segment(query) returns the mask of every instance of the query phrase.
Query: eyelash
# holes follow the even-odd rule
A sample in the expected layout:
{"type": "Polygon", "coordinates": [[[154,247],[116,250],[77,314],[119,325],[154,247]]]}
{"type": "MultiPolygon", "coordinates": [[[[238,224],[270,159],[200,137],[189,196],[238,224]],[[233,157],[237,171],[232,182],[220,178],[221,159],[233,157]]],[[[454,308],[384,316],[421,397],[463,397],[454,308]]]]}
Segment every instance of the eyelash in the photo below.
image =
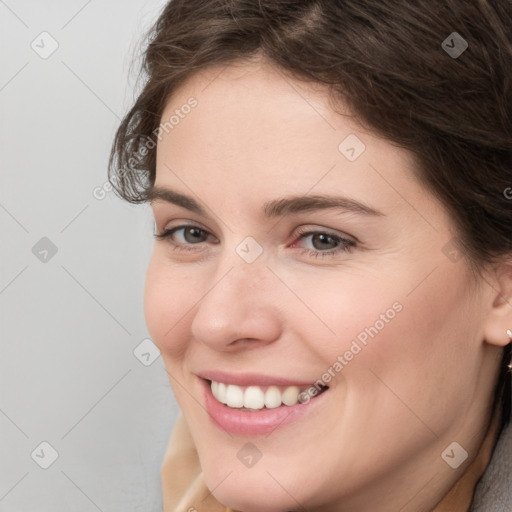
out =
{"type": "MultiPolygon", "coordinates": [[[[312,257],[319,257],[334,256],[340,253],[349,253],[356,246],[356,242],[352,240],[344,238],[340,236],[327,231],[299,228],[296,233],[296,238],[292,245],[312,235],[326,235],[331,238],[340,245],[332,249],[323,251],[315,249],[303,248],[299,249],[300,253],[312,257]]],[[[193,246],[200,244],[184,243],[177,243],[172,240],[172,236],[178,231],[182,229],[192,228],[196,228],[209,235],[207,231],[200,227],[192,224],[178,226],[165,230],[161,233],[156,233],[153,235],[156,239],[169,241],[173,249],[183,251],[194,251],[193,246]]]]}

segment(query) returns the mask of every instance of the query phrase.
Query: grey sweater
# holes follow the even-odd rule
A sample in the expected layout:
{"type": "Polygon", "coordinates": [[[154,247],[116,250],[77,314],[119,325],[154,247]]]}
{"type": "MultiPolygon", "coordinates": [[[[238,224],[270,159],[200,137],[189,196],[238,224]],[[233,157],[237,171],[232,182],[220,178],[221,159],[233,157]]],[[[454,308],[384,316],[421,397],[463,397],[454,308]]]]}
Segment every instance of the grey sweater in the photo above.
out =
{"type": "Polygon", "coordinates": [[[475,493],[470,512],[512,512],[512,421],[508,426],[504,427],[496,445],[490,463],[481,479],[475,488],[475,493]]]}

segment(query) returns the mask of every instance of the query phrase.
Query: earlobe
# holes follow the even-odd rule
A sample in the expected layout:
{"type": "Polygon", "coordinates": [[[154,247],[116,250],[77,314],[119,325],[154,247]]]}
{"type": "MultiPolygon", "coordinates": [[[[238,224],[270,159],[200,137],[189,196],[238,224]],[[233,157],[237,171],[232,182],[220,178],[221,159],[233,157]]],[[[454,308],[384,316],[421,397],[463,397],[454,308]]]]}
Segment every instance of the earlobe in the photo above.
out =
{"type": "Polygon", "coordinates": [[[486,342],[492,345],[503,347],[507,345],[512,342],[512,329],[499,329],[497,325],[495,328],[486,329],[486,334],[485,338],[486,342]]]}

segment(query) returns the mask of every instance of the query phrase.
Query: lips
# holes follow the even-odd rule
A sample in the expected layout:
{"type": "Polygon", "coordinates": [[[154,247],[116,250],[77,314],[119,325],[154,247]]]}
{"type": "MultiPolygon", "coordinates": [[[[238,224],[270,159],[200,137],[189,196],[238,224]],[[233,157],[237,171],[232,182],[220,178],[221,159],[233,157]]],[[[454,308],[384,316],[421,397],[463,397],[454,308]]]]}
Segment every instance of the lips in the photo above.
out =
{"type": "Polygon", "coordinates": [[[226,372],[216,371],[206,371],[196,374],[200,377],[206,380],[211,381],[222,382],[226,384],[232,384],[244,387],[247,387],[251,385],[260,386],[269,386],[273,385],[278,386],[296,386],[302,389],[315,385],[310,381],[301,381],[294,379],[289,379],[277,376],[269,376],[261,374],[253,374],[249,373],[239,374],[231,374],[226,372]]]}
{"type": "Polygon", "coordinates": [[[236,375],[213,371],[200,374],[205,396],[205,404],[211,420],[218,427],[227,432],[240,435],[249,436],[269,434],[278,428],[282,428],[291,422],[303,417],[315,408],[314,404],[322,402],[325,393],[329,388],[325,386],[319,388],[310,382],[291,380],[285,378],[251,374],[236,375]],[[311,387],[316,390],[314,394],[310,394],[311,387]]]}

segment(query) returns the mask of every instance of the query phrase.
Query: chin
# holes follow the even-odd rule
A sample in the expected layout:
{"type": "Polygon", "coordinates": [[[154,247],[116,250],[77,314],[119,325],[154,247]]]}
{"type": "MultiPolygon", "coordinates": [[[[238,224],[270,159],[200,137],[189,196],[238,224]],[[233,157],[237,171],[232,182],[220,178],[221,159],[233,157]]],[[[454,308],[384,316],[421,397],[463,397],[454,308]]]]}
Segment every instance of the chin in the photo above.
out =
{"type": "Polygon", "coordinates": [[[277,468],[273,469],[261,463],[257,464],[251,468],[245,468],[236,458],[231,462],[210,460],[203,468],[204,479],[208,488],[220,503],[235,510],[245,512],[284,512],[304,508],[303,499],[297,492],[290,483],[295,480],[289,467],[277,468]]]}
{"type": "MultiPolygon", "coordinates": [[[[274,494],[267,492],[263,489],[252,489],[248,486],[243,485],[239,488],[233,489],[227,486],[224,490],[217,489],[213,494],[218,501],[224,505],[238,511],[247,512],[284,512],[298,508],[303,509],[300,505],[281,490],[280,496],[276,495],[277,489],[273,490],[274,494]]],[[[271,480],[271,476],[267,477],[271,480]]]]}

